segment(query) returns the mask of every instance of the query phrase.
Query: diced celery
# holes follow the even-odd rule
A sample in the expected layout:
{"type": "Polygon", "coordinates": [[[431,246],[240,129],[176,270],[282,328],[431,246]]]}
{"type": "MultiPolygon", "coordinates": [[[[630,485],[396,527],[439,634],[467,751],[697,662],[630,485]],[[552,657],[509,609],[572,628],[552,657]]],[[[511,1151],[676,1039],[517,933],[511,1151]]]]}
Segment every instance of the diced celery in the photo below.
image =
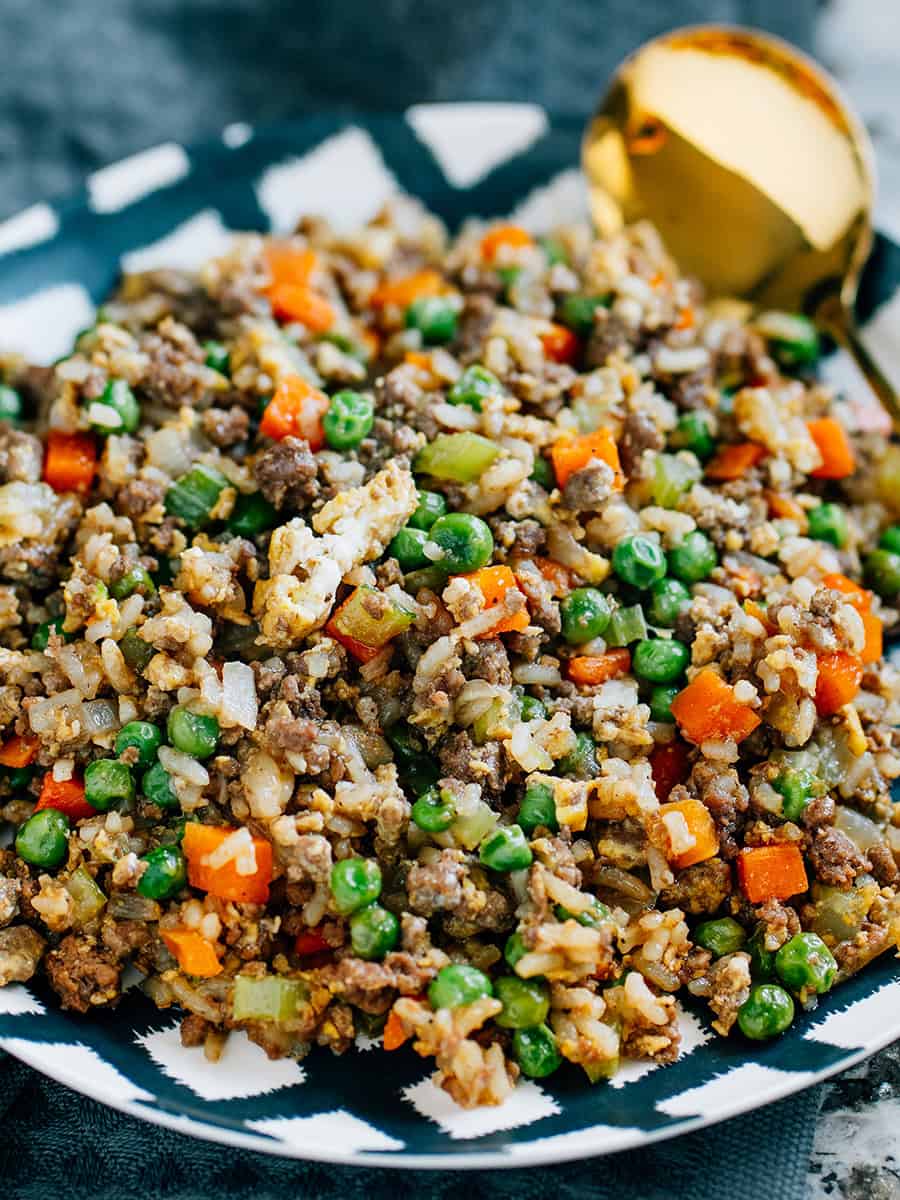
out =
{"type": "Polygon", "coordinates": [[[625,647],[635,641],[646,639],[648,630],[642,607],[638,605],[616,609],[613,613],[603,638],[610,647],[625,647]]]}
{"type": "Polygon", "coordinates": [[[103,908],[107,902],[107,897],[84,866],[80,865],[64,883],[74,902],[73,925],[80,928],[90,922],[103,908]]]}
{"type": "Polygon", "coordinates": [[[698,463],[679,456],[661,453],[657,455],[655,465],[655,476],[652,488],[653,503],[665,508],[674,508],[683,494],[700,478],[701,471],[698,463]]]}
{"type": "Polygon", "coordinates": [[[830,936],[840,942],[856,937],[879,890],[878,886],[872,876],[860,875],[855,879],[853,887],[848,890],[816,882],[812,885],[812,896],[815,910],[809,928],[821,936],[830,936]]]}
{"type": "Polygon", "coordinates": [[[285,1022],[297,1017],[301,1006],[307,1001],[308,989],[304,981],[272,975],[260,977],[237,975],[234,982],[232,1015],[235,1020],[266,1020],[285,1022]]]}
{"type": "Polygon", "coordinates": [[[619,1056],[600,1062],[590,1062],[581,1064],[590,1082],[594,1084],[604,1079],[608,1079],[615,1075],[619,1068],[620,1063],[619,1056]]]}
{"type": "Polygon", "coordinates": [[[484,801],[479,801],[459,815],[447,831],[453,840],[468,850],[474,849],[497,826],[498,816],[484,801]]]}
{"type": "Polygon", "coordinates": [[[492,441],[480,435],[469,432],[461,432],[453,434],[440,434],[419,452],[414,462],[414,470],[419,473],[463,483],[471,482],[480,477],[496,458],[500,448],[492,441]]]}
{"type": "Polygon", "coordinates": [[[404,630],[414,621],[414,615],[401,607],[374,588],[364,585],[358,587],[336,615],[333,623],[338,632],[370,647],[380,647],[404,630]],[[366,596],[377,597],[377,606],[387,605],[381,616],[375,616],[366,609],[366,596]]]}
{"type": "Polygon", "coordinates": [[[509,701],[497,697],[489,706],[472,724],[472,730],[476,741],[479,745],[488,740],[510,735],[512,724],[520,719],[520,705],[518,697],[513,696],[509,701]]]}

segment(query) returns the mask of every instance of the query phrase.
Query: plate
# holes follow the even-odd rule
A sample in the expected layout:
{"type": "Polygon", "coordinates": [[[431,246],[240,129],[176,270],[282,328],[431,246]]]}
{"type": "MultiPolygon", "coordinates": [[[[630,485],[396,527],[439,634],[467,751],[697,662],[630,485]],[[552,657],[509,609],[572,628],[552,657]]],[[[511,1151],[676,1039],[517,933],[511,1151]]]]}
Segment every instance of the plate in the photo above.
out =
{"type": "MultiPolygon", "coordinates": [[[[115,1012],[84,1018],[62,1013],[42,985],[0,988],[0,1047],[52,1078],[133,1116],[208,1139],[280,1155],[342,1163],[418,1168],[513,1167],[598,1155],[659,1140],[753,1109],[820,1081],[900,1037],[900,971],[887,955],[827,998],[777,1042],[753,1047],[714,1036],[700,1006],[682,1008],[683,1052],[672,1067],[630,1063],[609,1083],[588,1087],[581,1072],[561,1070],[550,1081],[520,1083],[507,1104],[464,1112],[430,1082],[430,1065],[406,1048],[388,1055],[364,1038],[342,1058],[317,1048],[303,1062],[271,1061],[242,1035],[232,1035],[219,1064],[207,1064],[201,1050],[181,1047],[176,1012],[160,1012],[132,986],[115,1012]]],[[[336,225],[349,227],[367,219],[398,186],[415,194],[453,225],[468,215],[509,215],[537,230],[585,213],[585,192],[577,167],[581,124],[574,120],[552,120],[537,106],[503,104],[421,105],[401,116],[364,119],[323,116],[275,127],[228,126],[221,138],[190,148],[167,144],[96,172],[80,193],[61,203],[36,205],[0,226],[0,343],[46,363],[67,351],[122,267],[195,266],[226,245],[230,228],[288,230],[302,213],[327,213],[336,225]]],[[[879,238],[860,296],[870,346],[888,360],[895,355],[900,249],[879,238]]],[[[838,385],[852,379],[850,365],[835,356],[825,370],[838,385]]]]}

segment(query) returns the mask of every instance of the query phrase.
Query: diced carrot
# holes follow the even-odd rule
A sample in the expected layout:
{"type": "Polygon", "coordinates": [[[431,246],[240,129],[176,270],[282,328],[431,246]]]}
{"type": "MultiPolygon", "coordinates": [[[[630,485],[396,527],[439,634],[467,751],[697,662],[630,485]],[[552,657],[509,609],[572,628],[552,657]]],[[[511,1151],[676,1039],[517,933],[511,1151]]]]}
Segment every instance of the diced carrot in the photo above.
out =
{"type": "Polygon", "coordinates": [[[773,899],[784,900],[807,891],[808,881],[802,855],[796,845],[785,843],[741,850],[737,861],[738,879],[742,891],[750,903],[757,904],[773,899]]]}
{"type": "Polygon", "coordinates": [[[677,319],[673,327],[676,330],[684,330],[692,328],[695,322],[695,314],[692,306],[686,306],[679,314],[677,319]]]}
{"type": "Polygon", "coordinates": [[[753,441],[723,446],[707,465],[705,474],[708,478],[718,481],[730,481],[740,479],[767,455],[766,449],[753,441]]]}
{"type": "Polygon", "coordinates": [[[714,821],[708,809],[699,799],[689,798],[684,800],[662,804],[658,810],[661,818],[668,814],[677,813],[683,817],[690,833],[695,838],[695,844],[671,860],[673,866],[680,870],[715,856],[719,849],[718,837],[714,821]]]}
{"type": "Polygon", "coordinates": [[[371,328],[365,327],[360,332],[360,338],[364,345],[368,353],[370,359],[374,359],[378,356],[381,346],[381,339],[378,333],[371,328]]]}
{"type": "Polygon", "coordinates": [[[315,928],[303,932],[297,935],[294,948],[296,953],[301,956],[308,956],[332,950],[332,948],[319,931],[315,928]]]}
{"type": "Polygon", "coordinates": [[[374,307],[383,307],[389,305],[405,308],[420,298],[437,295],[445,288],[443,277],[435,270],[427,268],[408,275],[384,281],[373,292],[370,297],[370,304],[374,307]]]}
{"type": "Polygon", "coordinates": [[[43,475],[45,481],[57,492],[73,491],[83,493],[89,491],[95,474],[97,458],[95,439],[90,434],[82,433],[69,434],[52,430],[47,437],[46,452],[43,475]]]}
{"type": "Polygon", "coordinates": [[[264,254],[270,277],[269,290],[284,285],[308,285],[318,265],[318,258],[315,252],[308,248],[299,248],[283,242],[269,241],[266,246],[264,254]]]}
{"type": "Polygon", "coordinates": [[[662,803],[666,801],[673,788],[684,781],[690,772],[690,750],[685,742],[676,739],[671,742],[656,746],[650,757],[650,765],[658,800],[662,803]]]}
{"type": "Polygon", "coordinates": [[[392,1009],[385,1024],[383,1034],[383,1048],[387,1051],[392,1051],[401,1047],[410,1036],[405,1032],[402,1021],[392,1009]]]}
{"type": "Polygon", "coordinates": [[[848,602],[861,612],[870,610],[873,597],[871,592],[856,583],[841,573],[830,573],[823,577],[822,584],[826,587],[840,592],[846,596],[848,602]]]}
{"type": "Polygon", "coordinates": [[[298,375],[286,377],[278,386],[263,414],[259,427],[262,434],[274,440],[280,440],[288,436],[293,436],[306,439],[312,451],[320,450],[326,444],[322,419],[329,406],[329,398],[298,375]]]}
{"type": "Polygon", "coordinates": [[[272,846],[267,839],[253,837],[252,842],[255,854],[256,868],[251,874],[239,874],[234,858],[220,866],[211,866],[207,860],[222,844],[226,839],[237,832],[235,828],[205,825],[198,822],[188,822],[185,826],[182,846],[186,858],[190,885],[220,898],[233,901],[263,904],[268,900],[273,861],[272,846]]]}
{"type": "Polygon", "coordinates": [[[744,600],[743,608],[745,612],[759,621],[767,631],[771,634],[776,628],[764,607],[751,599],[744,600]]]}
{"type": "Polygon", "coordinates": [[[544,351],[545,357],[556,363],[571,364],[577,359],[580,351],[580,342],[574,333],[565,326],[554,323],[544,332],[539,335],[544,351]]]}
{"type": "Polygon", "coordinates": [[[705,668],[673,699],[671,710],[684,736],[696,744],[729,739],[740,742],[759,726],[761,718],[749,705],[735,700],[733,689],[711,668],[705,668]]]}
{"type": "Polygon", "coordinates": [[[628,673],[631,667],[631,653],[625,648],[617,648],[595,656],[580,656],[570,659],[567,665],[567,676],[573,682],[582,686],[595,686],[628,673]]]}
{"type": "Polygon", "coordinates": [[[39,738],[33,735],[18,735],[11,738],[0,747],[0,765],[10,768],[23,768],[31,764],[37,755],[39,744],[39,738]]]}
{"type": "MultiPolygon", "coordinates": [[[[518,590],[514,574],[508,566],[500,565],[482,568],[465,576],[466,579],[477,585],[484,599],[484,609],[489,610],[501,603],[510,589],[518,590]]],[[[477,636],[481,638],[493,637],[501,633],[522,631],[528,626],[530,618],[526,608],[522,608],[510,616],[502,618],[489,630],[477,636]]]]}
{"type": "Polygon", "coordinates": [[[883,625],[880,619],[870,612],[864,611],[860,613],[865,633],[865,643],[860,655],[861,661],[865,666],[879,661],[883,653],[883,625]]]}
{"type": "Polygon", "coordinates": [[[818,656],[818,676],[815,695],[815,705],[820,716],[832,715],[837,712],[846,704],[853,700],[859,690],[863,672],[863,662],[860,657],[846,652],[839,651],[818,656]]]}
{"type": "Polygon", "coordinates": [[[536,556],[531,560],[538,569],[545,580],[550,583],[553,597],[561,597],[566,595],[576,587],[576,582],[570,569],[559,563],[547,558],[536,556]]]}
{"type": "Polygon", "coordinates": [[[507,224],[496,226],[488,231],[483,237],[480,244],[482,257],[489,262],[493,262],[502,247],[521,248],[533,245],[533,237],[523,228],[517,225],[507,224]]]}
{"type": "Polygon", "coordinates": [[[810,473],[813,478],[834,479],[842,479],[852,474],[856,466],[854,452],[843,426],[833,418],[821,418],[807,422],[807,428],[822,457],[822,464],[810,473]]]}
{"type": "Polygon", "coordinates": [[[186,974],[196,977],[210,978],[222,973],[223,968],[216,955],[214,945],[195,930],[184,929],[159,930],[161,938],[178,963],[181,970],[186,974]]]}
{"type": "Polygon", "coordinates": [[[404,356],[404,362],[417,368],[421,375],[416,381],[424,390],[435,390],[442,386],[442,380],[434,373],[431,354],[427,352],[415,351],[407,351],[404,356]]]}
{"type": "Polygon", "coordinates": [[[808,526],[808,519],[805,510],[792,498],[786,495],[765,489],[763,496],[767,504],[769,517],[794,520],[800,527],[802,532],[805,532],[808,526]]]}
{"type": "Polygon", "coordinates": [[[65,780],[55,780],[52,771],[48,771],[44,776],[40,795],[35,811],[46,809],[54,809],[66,815],[72,823],[96,815],[96,811],[85,799],[85,791],[83,781],[76,778],[65,780]]]}
{"type": "Polygon", "coordinates": [[[350,635],[341,632],[334,624],[334,617],[332,617],[324,628],[324,632],[338,642],[361,663],[369,662],[381,652],[382,647],[370,646],[355,638],[350,635]]]}
{"type": "Polygon", "coordinates": [[[335,313],[331,304],[322,296],[307,285],[303,284],[280,283],[271,288],[268,292],[274,315],[281,321],[301,323],[315,333],[327,332],[335,323],[335,313]]]}
{"type": "Polygon", "coordinates": [[[572,475],[586,466],[594,459],[599,459],[611,467],[614,472],[613,490],[619,491],[623,490],[624,482],[618,450],[611,429],[601,428],[593,432],[557,442],[551,449],[551,456],[558,484],[562,488],[572,475]]]}

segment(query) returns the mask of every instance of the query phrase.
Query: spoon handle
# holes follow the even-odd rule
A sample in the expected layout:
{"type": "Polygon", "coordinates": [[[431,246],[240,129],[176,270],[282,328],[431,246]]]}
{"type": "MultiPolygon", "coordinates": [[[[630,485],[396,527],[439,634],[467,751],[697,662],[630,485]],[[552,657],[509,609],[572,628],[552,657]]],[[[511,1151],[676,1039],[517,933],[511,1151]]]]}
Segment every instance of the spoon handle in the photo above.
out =
{"type": "Polygon", "coordinates": [[[861,339],[855,320],[846,308],[841,308],[826,321],[827,331],[841,347],[850,355],[872,389],[892,419],[895,434],[900,436],[900,399],[895,388],[883,372],[861,339]]]}

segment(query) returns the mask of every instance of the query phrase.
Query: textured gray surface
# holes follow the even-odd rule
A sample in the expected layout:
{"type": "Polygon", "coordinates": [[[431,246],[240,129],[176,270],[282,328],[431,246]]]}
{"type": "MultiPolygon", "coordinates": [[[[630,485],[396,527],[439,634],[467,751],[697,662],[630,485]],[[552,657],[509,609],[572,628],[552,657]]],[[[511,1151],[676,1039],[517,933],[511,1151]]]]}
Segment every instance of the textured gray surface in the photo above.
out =
{"type": "Polygon", "coordinates": [[[549,0],[533,4],[523,0],[382,0],[374,4],[301,0],[0,0],[0,42],[4,52],[0,77],[0,216],[78,185],[87,171],[162,140],[193,140],[217,132],[228,122],[275,120],[314,109],[352,104],[371,109],[400,109],[413,102],[462,98],[535,100],[557,111],[587,112],[611,67],[640,41],[680,22],[723,20],[760,24],[809,46],[816,0],[549,0]]]}

